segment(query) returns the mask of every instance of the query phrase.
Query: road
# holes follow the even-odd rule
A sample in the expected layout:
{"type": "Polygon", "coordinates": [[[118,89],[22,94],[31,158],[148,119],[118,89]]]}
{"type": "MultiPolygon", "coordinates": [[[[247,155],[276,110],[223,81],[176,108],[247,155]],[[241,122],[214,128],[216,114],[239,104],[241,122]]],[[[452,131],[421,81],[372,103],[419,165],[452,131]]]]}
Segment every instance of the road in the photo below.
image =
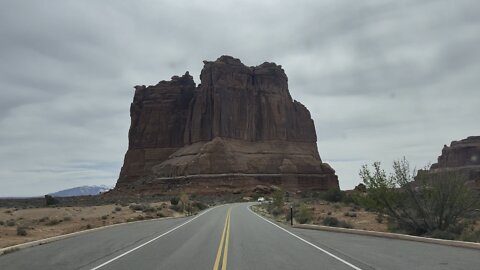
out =
{"type": "Polygon", "coordinates": [[[123,225],[82,234],[66,239],[0,256],[0,269],[103,269],[132,269],[136,270],[147,269],[232,269],[260,269],[264,270],[277,269],[426,269],[478,269],[480,262],[480,254],[478,250],[392,239],[290,228],[277,225],[257,215],[249,210],[249,203],[240,203],[219,206],[209,209],[194,217],[151,221],[123,225]]]}

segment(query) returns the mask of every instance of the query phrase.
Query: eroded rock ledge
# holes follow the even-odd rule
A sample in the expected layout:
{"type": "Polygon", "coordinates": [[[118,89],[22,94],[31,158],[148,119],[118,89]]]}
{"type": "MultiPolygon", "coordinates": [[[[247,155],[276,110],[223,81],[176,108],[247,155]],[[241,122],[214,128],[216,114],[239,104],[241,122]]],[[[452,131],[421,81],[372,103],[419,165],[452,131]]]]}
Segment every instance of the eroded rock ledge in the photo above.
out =
{"type": "Polygon", "coordinates": [[[465,180],[465,184],[473,189],[480,191],[480,136],[471,136],[467,138],[459,141],[452,141],[450,146],[444,145],[441,155],[438,158],[438,162],[431,165],[430,170],[422,170],[417,174],[422,177],[427,177],[432,179],[441,178],[442,174],[450,173],[454,173],[465,180]]]}

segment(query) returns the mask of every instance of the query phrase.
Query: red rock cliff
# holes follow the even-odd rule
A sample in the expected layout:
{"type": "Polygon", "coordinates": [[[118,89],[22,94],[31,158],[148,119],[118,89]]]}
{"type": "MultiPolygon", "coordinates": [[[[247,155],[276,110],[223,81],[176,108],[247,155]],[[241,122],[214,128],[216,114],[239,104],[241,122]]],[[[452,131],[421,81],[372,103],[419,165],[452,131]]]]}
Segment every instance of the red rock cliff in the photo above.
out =
{"type": "Polygon", "coordinates": [[[323,190],[338,186],[338,180],[333,169],[321,161],[316,144],[316,134],[314,124],[309,112],[301,103],[293,100],[289,93],[287,76],[281,66],[271,63],[264,63],[255,67],[247,67],[238,60],[229,56],[223,56],[213,62],[206,62],[200,76],[201,83],[197,88],[188,73],[181,77],[173,77],[171,82],[161,82],[155,86],[145,87],[137,87],[131,109],[132,122],[129,134],[129,147],[116,189],[143,192],[154,190],[161,192],[191,188],[193,192],[213,192],[219,189],[251,189],[257,184],[270,184],[281,185],[288,189],[297,190],[323,190]]]}

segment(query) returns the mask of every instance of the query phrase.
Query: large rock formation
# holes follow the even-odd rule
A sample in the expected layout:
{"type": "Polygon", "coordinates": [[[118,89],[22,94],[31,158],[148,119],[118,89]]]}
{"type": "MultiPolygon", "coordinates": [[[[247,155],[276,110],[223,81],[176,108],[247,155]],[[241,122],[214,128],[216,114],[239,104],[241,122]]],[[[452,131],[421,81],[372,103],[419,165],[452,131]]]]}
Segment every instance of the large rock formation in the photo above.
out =
{"type": "Polygon", "coordinates": [[[223,56],[213,62],[206,62],[200,76],[201,84],[196,87],[192,77],[187,73],[181,77],[174,76],[170,82],[162,81],[153,87],[137,86],[131,109],[131,125],[129,133],[129,146],[115,191],[162,193],[181,190],[189,192],[220,192],[225,190],[248,191],[258,185],[278,185],[293,191],[301,190],[325,190],[339,185],[334,170],[327,164],[322,162],[317,150],[315,126],[309,112],[302,104],[292,99],[288,89],[288,79],[281,66],[269,62],[255,67],[247,67],[238,60],[229,56],[223,56]]]}
{"type": "Polygon", "coordinates": [[[480,136],[472,136],[462,140],[451,142],[450,146],[444,145],[442,153],[438,158],[438,162],[432,165],[429,170],[425,170],[419,171],[419,176],[429,177],[429,178],[434,179],[438,176],[447,172],[451,173],[452,172],[456,173],[464,179],[467,185],[475,189],[480,190],[480,136]]]}

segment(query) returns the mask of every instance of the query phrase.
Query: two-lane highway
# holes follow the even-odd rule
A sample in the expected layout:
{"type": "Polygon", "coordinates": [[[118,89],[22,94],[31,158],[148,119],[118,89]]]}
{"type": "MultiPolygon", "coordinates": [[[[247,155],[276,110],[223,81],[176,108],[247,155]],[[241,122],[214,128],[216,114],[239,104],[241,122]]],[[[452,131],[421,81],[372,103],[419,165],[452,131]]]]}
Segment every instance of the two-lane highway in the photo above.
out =
{"type": "Polygon", "coordinates": [[[480,261],[480,252],[476,250],[407,241],[338,233],[294,229],[280,226],[265,219],[249,210],[250,203],[240,203],[220,206],[207,210],[196,216],[187,218],[149,221],[118,226],[79,235],[74,237],[44,245],[25,249],[9,254],[0,256],[0,269],[136,269],[211,269],[215,270],[238,269],[373,269],[478,269],[480,261]]]}

